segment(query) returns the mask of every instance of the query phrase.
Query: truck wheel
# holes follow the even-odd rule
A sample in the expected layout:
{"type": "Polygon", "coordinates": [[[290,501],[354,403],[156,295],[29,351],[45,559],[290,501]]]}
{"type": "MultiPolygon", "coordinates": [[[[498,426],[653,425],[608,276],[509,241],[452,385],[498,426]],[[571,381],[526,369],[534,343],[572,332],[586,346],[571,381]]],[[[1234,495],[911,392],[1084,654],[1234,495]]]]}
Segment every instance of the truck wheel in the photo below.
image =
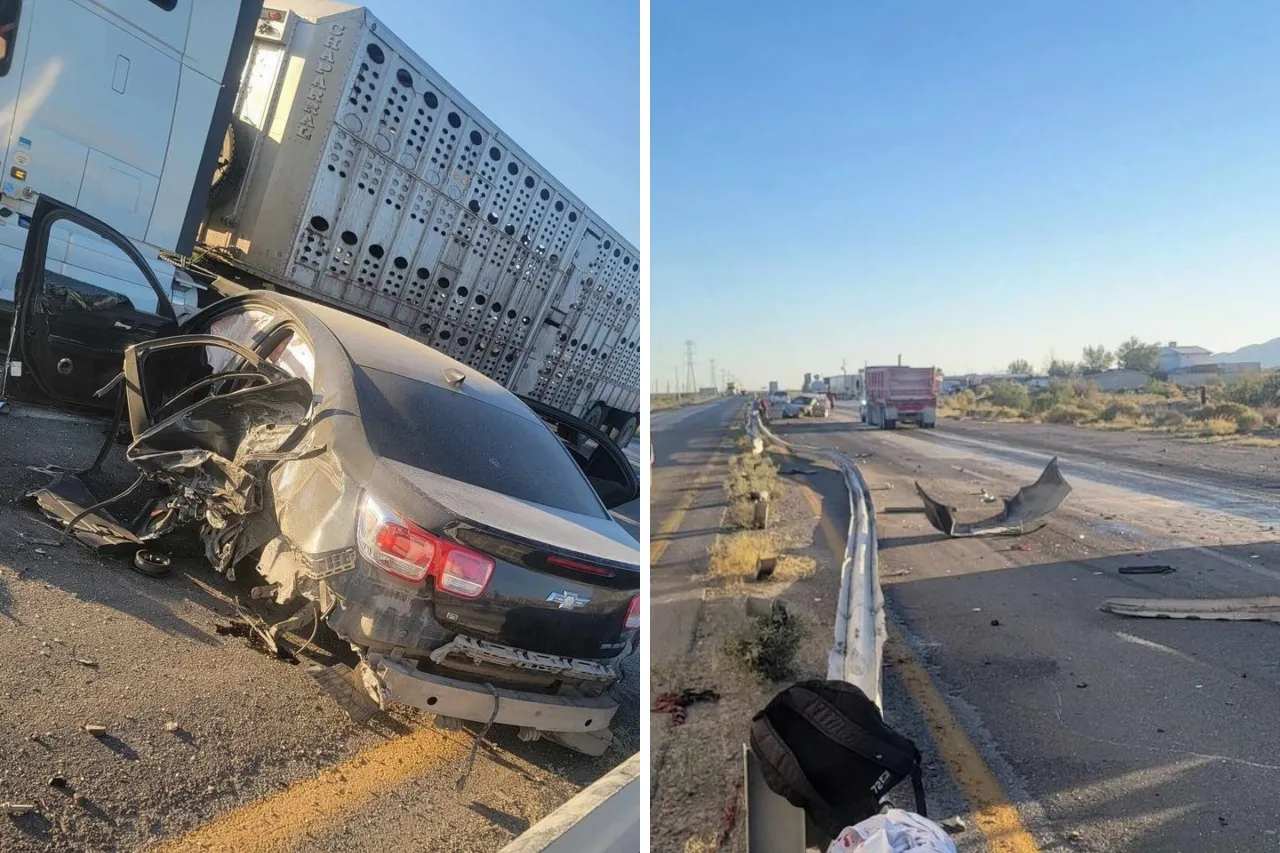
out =
{"type": "Polygon", "coordinates": [[[625,448],[633,439],[638,428],[638,416],[633,414],[626,417],[619,429],[617,437],[615,441],[620,448],[625,448]]]}
{"type": "Polygon", "coordinates": [[[883,429],[890,430],[896,429],[897,425],[897,420],[888,419],[884,421],[883,429]]]}
{"type": "Polygon", "coordinates": [[[589,410],[583,418],[584,421],[595,428],[603,430],[607,415],[606,407],[601,403],[597,403],[589,410]]]}

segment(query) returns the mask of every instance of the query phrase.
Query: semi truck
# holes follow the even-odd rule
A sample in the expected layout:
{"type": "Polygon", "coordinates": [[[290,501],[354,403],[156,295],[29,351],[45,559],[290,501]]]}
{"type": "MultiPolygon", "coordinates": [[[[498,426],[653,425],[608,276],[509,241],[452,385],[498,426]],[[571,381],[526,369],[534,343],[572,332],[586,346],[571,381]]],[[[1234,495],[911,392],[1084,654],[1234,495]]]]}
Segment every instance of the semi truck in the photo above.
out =
{"type": "MultiPolygon", "coordinates": [[[[0,97],[5,176],[0,201],[0,302],[10,301],[34,202],[43,193],[97,217],[131,238],[161,278],[179,317],[238,288],[279,290],[347,310],[431,345],[520,394],[581,418],[627,446],[639,425],[639,252],[364,7],[324,0],[0,0],[0,97]]],[[[96,259],[83,237],[60,250],[77,256],[78,275],[136,302],[157,301],[145,282],[96,259]]]]}
{"type": "Polygon", "coordinates": [[[925,429],[936,427],[936,409],[941,377],[935,368],[917,368],[902,366],[876,366],[865,368],[866,401],[862,413],[863,422],[885,429],[894,429],[901,423],[914,423],[925,429]]]}
{"type": "Polygon", "coordinates": [[[863,384],[861,375],[849,374],[827,377],[828,390],[839,399],[861,399],[863,395],[863,384]]]}

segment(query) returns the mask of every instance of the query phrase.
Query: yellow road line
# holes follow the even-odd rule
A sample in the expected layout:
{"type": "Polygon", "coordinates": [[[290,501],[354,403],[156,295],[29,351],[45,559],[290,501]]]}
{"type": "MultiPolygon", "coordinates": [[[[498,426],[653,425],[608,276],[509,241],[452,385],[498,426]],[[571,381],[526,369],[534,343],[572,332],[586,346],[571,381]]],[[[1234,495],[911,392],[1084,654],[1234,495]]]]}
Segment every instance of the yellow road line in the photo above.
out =
{"type": "Polygon", "coordinates": [[[154,848],[152,853],[209,853],[214,850],[241,853],[280,853],[289,849],[309,832],[334,824],[336,818],[355,811],[376,797],[426,772],[434,771],[464,755],[468,746],[461,741],[428,727],[374,746],[312,778],[299,781],[277,793],[229,812],[197,829],[154,848]]]}
{"type": "MultiPolygon", "coordinates": [[[[1023,823],[1017,810],[1010,802],[1003,787],[957,720],[925,669],[891,623],[885,655],[896,664],[896,670],[929,727],[940,756],[961,791],[969,802],[973,821],[986,839],[990,853],[1040,853],[1040,848],[1023,823]]],[[[822,509],[821,499],[807,487],[804,494],[820,518],[820,528],[829,550],[840,560],[845,550],[845,540],[822,509]]]]}
{"type": "Polygon", "coordinates": [[[691,510],[700,490],[710,478],[716,463],[718,455],[729,446],[723,441],[712,453],[711,458],[699,472],[694,480],[681,495],[672,510],[666,517],[658,529],[650,534],[650,566],[659,561],[671,543],[671,537],[679,530],[687,513],[691,510]]]}

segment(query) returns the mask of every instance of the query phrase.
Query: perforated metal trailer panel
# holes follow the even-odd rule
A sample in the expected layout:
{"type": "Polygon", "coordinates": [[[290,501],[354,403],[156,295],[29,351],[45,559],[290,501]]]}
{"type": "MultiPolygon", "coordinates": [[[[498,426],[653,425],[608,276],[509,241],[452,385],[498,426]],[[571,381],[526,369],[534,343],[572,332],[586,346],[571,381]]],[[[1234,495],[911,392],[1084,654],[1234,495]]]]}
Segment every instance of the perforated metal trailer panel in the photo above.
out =
{"type": "Polygon", "coordinates": [[[237,249],[241,266],[281,285],[369,316],[447,353],[519,392],[581,416],[599,401],[623,412],[639,412],[639,253],[514,143],[363,7],[315,0],[268,1],[268,8],[288,13],[262,29],[246,67],[236,111],[244,134],[237,153],[247,174],[240,188],[209,215],[205,237],[207,244],[237,249]]]}

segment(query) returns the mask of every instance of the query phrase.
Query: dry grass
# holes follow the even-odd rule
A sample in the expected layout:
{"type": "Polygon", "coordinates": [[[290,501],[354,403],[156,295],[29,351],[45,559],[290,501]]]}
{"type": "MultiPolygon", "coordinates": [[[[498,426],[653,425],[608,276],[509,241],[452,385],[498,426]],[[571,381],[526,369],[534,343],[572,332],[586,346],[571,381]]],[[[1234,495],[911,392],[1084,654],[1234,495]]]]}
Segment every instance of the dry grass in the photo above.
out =
{"type": "Polygon", "coordinates": [[[711,576],[722,579],[740,581],[753,581],[756,577],[760,560],[778,557],[778,544],[774,535],[767,531],[744,530],[721,536],[712,548],[709,558],[709,572],[711,576]]]}
{"type": "Polygon", "coordinates": [[[691,838],[686,841],[683,853],[716,853],[718,846],[717,837],[713,834],[691,838]]]}
{"type": "Polygon", "coordinates": [[[1238,431],[1237,421],[1224,418],[1214,418],[1198,422],[1191,427],[1191,431],[1196,435],[1203,437],[1210,436],[1220,436],[1235,435],[1238,431]]]}

